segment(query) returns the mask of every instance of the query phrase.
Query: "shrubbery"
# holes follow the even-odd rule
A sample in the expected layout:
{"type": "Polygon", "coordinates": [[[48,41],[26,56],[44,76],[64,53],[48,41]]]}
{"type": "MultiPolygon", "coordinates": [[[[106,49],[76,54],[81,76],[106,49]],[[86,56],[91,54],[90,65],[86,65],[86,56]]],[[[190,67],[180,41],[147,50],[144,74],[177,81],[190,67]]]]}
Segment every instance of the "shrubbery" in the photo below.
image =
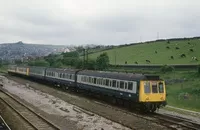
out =
{"type": "Polygon", "coordinates": [[[170,72],[174,71],[174,67],[166,65],[165,65],[161,67],[161,72],[167,73],[165,72],[170,72]]]}
{"type": "Polygon", "coordinates": [[[198,67],[198,74],[200,74],[200,64],[198,67]]]}
{"type": "Polygon", "coordinates": [[[98,56],[96,60],[90,59],[87,58],[87,60],[83,61],[81,57],[80,59],[79,56],[78,52],[66,52],[68,53],[63,53],[60,55],[56,55],[50,54],[50,55],[45,57],[45,58],[41,60],[37,60],[31,61],[27,64],[31,66],[36,66],[53,67],[58,68],[68,66],[75,67],[77,69],[81,69],[98,70],[104,70],[108,69],[109,65],[109,58],[107,54],[108,53],[103,53],[98,56]]]}

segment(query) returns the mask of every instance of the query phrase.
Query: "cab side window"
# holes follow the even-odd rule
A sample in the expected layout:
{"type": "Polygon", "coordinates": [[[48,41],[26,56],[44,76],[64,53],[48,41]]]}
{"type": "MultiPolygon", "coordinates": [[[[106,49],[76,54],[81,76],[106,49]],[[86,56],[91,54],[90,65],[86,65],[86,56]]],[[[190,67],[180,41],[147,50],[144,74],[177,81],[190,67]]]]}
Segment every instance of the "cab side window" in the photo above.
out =
{"type": "Polygon", "coordinates": [[[159,84],[159,93],[164,93],[163,83],[161,81],[159,84]]]}
{"type": "Polygon", "coordinates": [[[144,85],[144,92],[146,93],[150,93],[151,92],[150,87],[150,82],[145,82],[144,85]]]}
{"type": "Polygon", "coordinates": [[[152,83],[152,93],[158,93],[158,90],[157,83],[152,83]]]}

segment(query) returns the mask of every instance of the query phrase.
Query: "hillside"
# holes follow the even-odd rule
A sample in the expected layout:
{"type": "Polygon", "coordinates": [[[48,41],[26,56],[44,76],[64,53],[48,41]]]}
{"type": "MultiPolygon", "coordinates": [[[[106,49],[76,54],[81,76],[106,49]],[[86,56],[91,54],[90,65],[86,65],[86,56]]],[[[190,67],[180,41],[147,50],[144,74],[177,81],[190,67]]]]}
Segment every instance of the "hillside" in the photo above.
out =
{"type": "Polygon", "coordinates": [[[31,57],[36,57],[45,56],[51,53],[57,53],[65,51],[67,48],[66,46],[50,45],[46,45],[30,44],[26,44],[20,41],[21,42],[13,43],[8,43],[0,44],[0,58],[3,60],[11,60],[24,58],[31,57]]]}
{"type": "Polygon", "coordinates": [[[94,59],[102,53],[107,52],[109,56],[110,60],[110,64],[115,64],[115,60],[117,65],[118,64],[125,64],[126,60],[128,64],[136,64],[135,61],[139,64],[199,64],[200,62],[200,50],[199,52],[200,44],[200,39],[196,38],[192,38],[194,39],[178,40],[170,40],[170,43],[166,40],[162,41],[156,41],[148,43],[134,45],[134,44],[121,47],[116,47],[112,49],[103,51],[101,52],[94,53],[89,55],[89,58],[94,59]],[[196,60],[192,59],[192,57],[196,57],[198,59],[196,60]],[[146,60],[148,60],[152,63],[147,63],[146,60]],[[156,51],[158,52],[156,54],[155,50],[156,51]],[[185,55],[186,57],[183,56],[185,55]]]}

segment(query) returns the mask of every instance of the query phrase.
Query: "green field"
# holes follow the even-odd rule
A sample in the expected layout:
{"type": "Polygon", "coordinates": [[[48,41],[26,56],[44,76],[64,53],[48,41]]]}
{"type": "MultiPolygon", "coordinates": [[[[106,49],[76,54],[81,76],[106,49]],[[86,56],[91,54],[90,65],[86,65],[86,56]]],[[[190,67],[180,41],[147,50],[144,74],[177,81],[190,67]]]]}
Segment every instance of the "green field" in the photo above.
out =
{"type": "Polygon", "coordinates": [[[141,44],[137,45],[133,45],[122,47],[115,48],[108,50],[91,54],[90,53],[89,58],[94,59],[102,53],[107,52],[109,56],[110,60],[110,64],[116,64],[114,63],[121,65],[125,64],[125,61],[127,61],[127,64],[135,64],[135,62],[138,62],[138,64],[147,64],[145,60],[150,60],[152,65],[153,64],[199,64],[200,62],[200,51],[198,50],[200,47],[200,40],[198,39],[193,39],[189,40],[170,41],[170,43],[167,43],[167,41],[154,42],[141,44]],[[186,57],[181,59],[180,55],[185,53],[186,57]],[[197,57],[198,61],[192,60],[193,56],[197,57]],[[194,52],[191,52],[190,49],[194,49],[194,52]],[[165,48],[169,45],[170,49],[165,48]],[[174,48],[178,47],[181,49],[176,49],[174,48]],[[175,59],[171,59],[171,56],[175,57],[173,58],[175,59]],[[157,51],[157,54],[154,52],[157,51]]]}

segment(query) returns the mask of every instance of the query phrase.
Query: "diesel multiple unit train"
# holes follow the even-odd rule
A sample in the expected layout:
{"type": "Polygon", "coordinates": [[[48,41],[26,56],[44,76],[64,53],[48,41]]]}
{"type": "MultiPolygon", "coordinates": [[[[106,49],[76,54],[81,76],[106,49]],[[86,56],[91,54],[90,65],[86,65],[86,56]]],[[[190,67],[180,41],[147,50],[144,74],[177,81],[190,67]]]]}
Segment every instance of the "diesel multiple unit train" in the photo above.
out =
{"type": "Polygon", "coordinates": [[[16,74],[20,76],[24,76],[33,79],[42,80],[46,82],[55,84],[56,86],[60,86],[66,88],[64,89],[84,90],[85,92],[89,92],[97,94],[97,93],[103,95],[110,97],[113,99],[118,100],[129,102],[133,106],[135,106],[141,110],[147,112],[154,112],[162,106],[166,106],[166,93],[165,82],[158,77],[160,76],[150,75],[138,74],[128,73],[106,72],[100,71],[80,70],[70,69],[48,68],[42,67],[10,66],[8,70],[8,74],[16,74]]]}

